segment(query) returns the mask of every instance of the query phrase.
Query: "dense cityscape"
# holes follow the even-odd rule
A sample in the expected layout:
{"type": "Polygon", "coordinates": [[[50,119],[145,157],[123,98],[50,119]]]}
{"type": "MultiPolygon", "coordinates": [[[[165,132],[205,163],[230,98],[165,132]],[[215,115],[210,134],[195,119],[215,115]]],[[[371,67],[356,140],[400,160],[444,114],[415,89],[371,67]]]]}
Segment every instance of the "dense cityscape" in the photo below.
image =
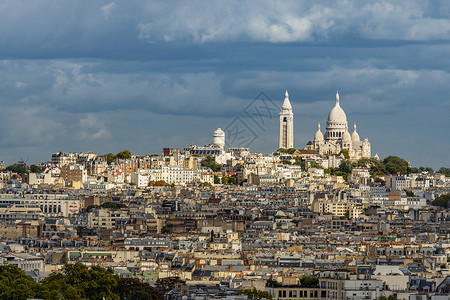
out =
{"type": "Polygon", "coordinates": [[[372,152],[368,138],[361,141],[355,125],[351,134],[338,92],[328,117],[324,135],[319,127],[313,138],[300,148],[294,148],[294,115],[287,90],[279,114],[279,136],[273,138],[275,152],[268,154],[254,153],[250,147],[228,144],[226,131],[219,128],[212,133],[212,143],[205,146],[165,147],[161,154],[138,155],[126,150],[117,153],[99,154],[91,152],[54,152],[48,162],[30,165],[25,161],[2,167],[0,187],[0,298],[5,299],[227,299],[450,299],[450,168],[444,166],[438,170],[415,165],[393,154],[382,159],[372,152]]]}

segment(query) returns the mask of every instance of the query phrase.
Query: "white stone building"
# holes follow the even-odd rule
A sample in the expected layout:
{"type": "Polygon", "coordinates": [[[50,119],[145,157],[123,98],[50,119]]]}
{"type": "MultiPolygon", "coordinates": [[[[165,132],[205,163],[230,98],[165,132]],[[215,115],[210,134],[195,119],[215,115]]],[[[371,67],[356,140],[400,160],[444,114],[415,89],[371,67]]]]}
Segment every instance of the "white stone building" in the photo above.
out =
{"type": "Polygon", "coordinates": [[[369,158],[371,154],[371,145],[367,138],[363,141],[360,141],[360,137],[356,130],[356,123],[354,126],[354,132],[350,135],[348,131],[348,124],[346,115],[344,111],[340,106],[338,93],[336,93],[335,105],[328,115],[325,134],[322,134],[320,127],[320,122],[318,125],[318,129],[315,135],[313,145],[315,150],[321,154],[336,154],[340,153],[342,149],[347,149],[352,160],[357,160],[363,157],[369,158]]]}

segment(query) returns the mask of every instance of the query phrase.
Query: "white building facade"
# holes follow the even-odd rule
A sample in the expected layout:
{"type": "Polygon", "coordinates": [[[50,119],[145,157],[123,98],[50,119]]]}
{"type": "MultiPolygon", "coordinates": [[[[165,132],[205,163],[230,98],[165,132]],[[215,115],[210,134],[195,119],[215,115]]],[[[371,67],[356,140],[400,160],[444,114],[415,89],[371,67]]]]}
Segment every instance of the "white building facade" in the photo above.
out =
{"type": "Polygon", "coordinates": [[[367,138],[362,142],[356,130],[356,123],[354,126],[354,130],[351,136],[348,130],[348,124],[346,115],[344,111],[340,106],[339,96],[336,92],[335,105],[328,115],[325,134],[321,133],[320,122],[318,125],[318,129],[315,135],[313,144],[316,151],[323,155],[326,154],[339,154],[344,149],[348,150],[350,159],[357,160],[364,157],[366,158],[370,158],[371,152],[371,145],[367,138]]]}

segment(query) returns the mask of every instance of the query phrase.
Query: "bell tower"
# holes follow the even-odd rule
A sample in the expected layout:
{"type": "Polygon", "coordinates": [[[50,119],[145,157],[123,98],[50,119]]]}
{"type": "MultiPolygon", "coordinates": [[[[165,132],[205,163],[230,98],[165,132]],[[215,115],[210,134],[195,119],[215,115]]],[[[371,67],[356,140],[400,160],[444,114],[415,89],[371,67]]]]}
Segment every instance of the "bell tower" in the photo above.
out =
{"type": "Polygon", "coordinates": [[[284,102],[283,102],[280,113],[279,142],[279,148],[284,148],[286,149],[293,148],[293,116],[292,107],[289,100],[289,95],[286,89],[284,102]]]}

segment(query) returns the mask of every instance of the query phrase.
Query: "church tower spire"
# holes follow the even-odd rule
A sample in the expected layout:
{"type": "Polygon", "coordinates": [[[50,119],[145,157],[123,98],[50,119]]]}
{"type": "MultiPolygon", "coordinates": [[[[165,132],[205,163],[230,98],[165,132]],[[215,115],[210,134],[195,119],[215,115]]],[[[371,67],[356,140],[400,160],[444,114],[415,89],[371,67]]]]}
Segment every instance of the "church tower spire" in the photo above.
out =
{"type": "Polygon", "coordinates": [[[286,90],[285,94],[285,98],[282,105],[280,113],[280,117],[279,140],[279,148],[284,148],[286,149],[293,148],[293,115],[291,103],[290,103],[288,91],[286,90]]]}

